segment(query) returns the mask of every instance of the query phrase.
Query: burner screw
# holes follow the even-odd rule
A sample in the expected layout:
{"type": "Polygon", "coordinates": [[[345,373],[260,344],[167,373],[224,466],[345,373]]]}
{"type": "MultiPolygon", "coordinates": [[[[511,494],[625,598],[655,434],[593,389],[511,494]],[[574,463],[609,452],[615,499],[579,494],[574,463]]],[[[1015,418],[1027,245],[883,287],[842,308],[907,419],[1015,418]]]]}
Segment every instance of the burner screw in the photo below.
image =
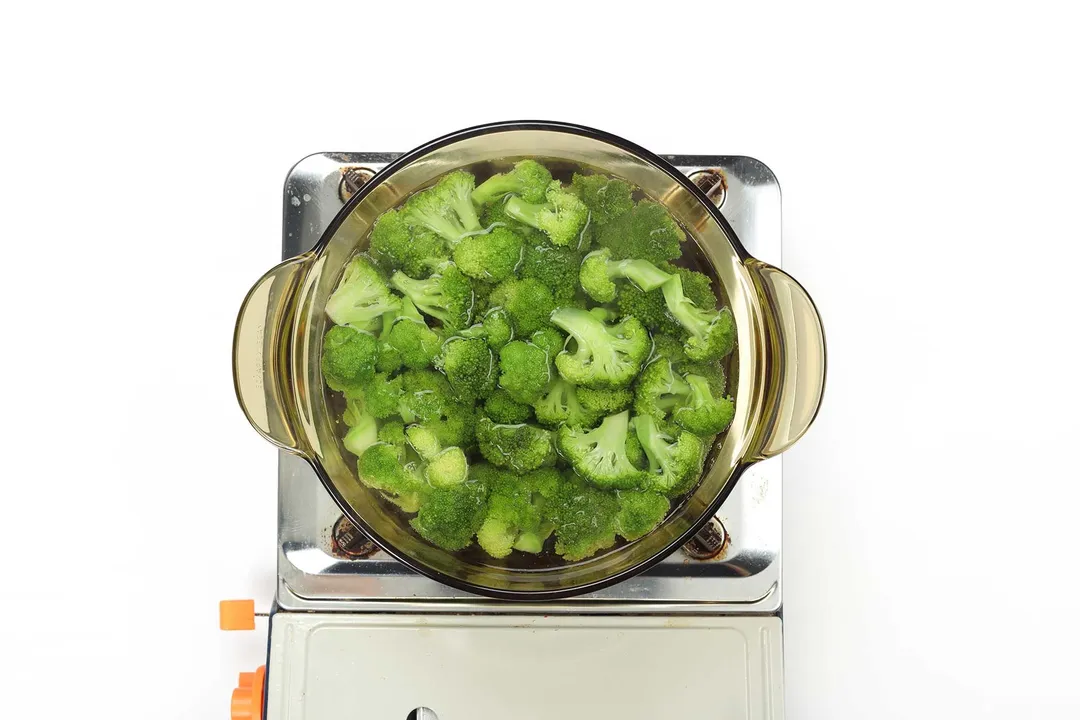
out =
{"type": "Polygon", "coordinates": [[[374,554],[378,549],[377,545],[361,531],[352,524],[345,516],[341,516],[335,523],[331,532],[333,550],[336,554],[345,556],[354,559],[362,559],[374,554]]]}
{"type": "Polygon", "coordinates": [[[360,166],[353,166],[342,169],[342,177],[339,186],[339,197],[343,202],[348,201],[355,192],[372,178],[376,174],[371,169],[360,166]]]}
{"type": "Polygon", "coordinates": [[[692,539],[683,546],[683,551],[691,558],[697,560],[709,560],[718,556],[726,549],[729,539],[726,529],[718,518],[713,517],[692,539]]]}
{"type": "Polygon", "coordinates": [[[709,168],[690,173],[689,178],[706,196],[718,209],[722,207],[726,199],[728,183],[723,171],[717,168],[709,168]]]}

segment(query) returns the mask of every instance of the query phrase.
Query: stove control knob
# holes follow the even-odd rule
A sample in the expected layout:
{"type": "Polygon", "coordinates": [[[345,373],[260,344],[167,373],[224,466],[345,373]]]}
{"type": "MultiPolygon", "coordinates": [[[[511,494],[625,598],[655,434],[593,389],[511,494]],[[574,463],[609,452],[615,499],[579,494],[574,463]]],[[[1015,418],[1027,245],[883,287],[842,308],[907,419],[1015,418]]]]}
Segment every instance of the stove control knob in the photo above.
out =
{"type": "Polygon", "coordinates": [[[246,672],[240,673],[238,686],[233,691],[231,701],[231,720],[262,720],[263,714],[263,692],[265,676],[265,666],[261,666],[254,672],[246,672]]]}
{"type": "Polygon", "coordinates": [[[224,600],[219,603],[219,625],[222,630],[230,631],[241,630],[255,630],[255,616],[254,601],[249,599],[243,600],[224,600]]]}

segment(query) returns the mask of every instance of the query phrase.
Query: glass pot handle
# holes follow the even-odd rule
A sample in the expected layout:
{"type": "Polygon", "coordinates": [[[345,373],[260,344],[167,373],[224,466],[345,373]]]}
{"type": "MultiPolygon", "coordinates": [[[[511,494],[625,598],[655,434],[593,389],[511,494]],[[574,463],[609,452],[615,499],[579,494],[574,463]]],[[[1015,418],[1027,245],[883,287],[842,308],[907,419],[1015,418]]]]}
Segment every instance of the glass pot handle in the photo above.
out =
{"type": "Polygon", "coordinates": [[[303,454],[296,428],[296,410],[289,379],[288,350],[291,339],[290,331],[296,292],[314,255],[306,254],[287,260],[269,271],[251,288],[241,306],[236,325],[233,347],[233,377],[238,400],[248,420],[262,436],[282,449],[299,454],[303,454]]]}
{"type": "Polygon", "coordinates": [[[758,429],[749,446],[748,459],[759,460],[777,455],[795,443],[808,429],[817,415],[822,399],[826,374],[826,353],[824,333],[820,316],[811,298],[798,282],[777,268],[751,258],[747,263],[755,282],[763,310],[762,365],[764,380],[764,410],[758,429]]]}

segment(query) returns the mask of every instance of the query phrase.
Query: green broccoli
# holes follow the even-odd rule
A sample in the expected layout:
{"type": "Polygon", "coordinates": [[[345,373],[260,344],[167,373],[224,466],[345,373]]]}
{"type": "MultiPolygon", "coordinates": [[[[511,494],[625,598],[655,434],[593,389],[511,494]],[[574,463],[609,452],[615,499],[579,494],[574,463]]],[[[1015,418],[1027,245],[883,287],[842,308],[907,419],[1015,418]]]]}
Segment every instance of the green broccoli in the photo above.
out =
{"type": "Polygon", "coordinates": [[[496,283],[514,275],[522,261],[523,239],[510,229],[505,227],[495,227],[486,233],[465,236],[457,245],[453,252],[453,259],[459,269],[468,276],[488,282],[496,283]]]}
{"type": "Polygon", "coordinates": [[[682,253],[681,243],[685,240],[685,234],[662,204],[650,201],[642,201],[628,212],[615,218],[600,228],[597,240],[600,245],[611,249],[613,260],[636,258],[657,264],[680,257],[682,253]]]}
{"type": "Polygon", "coordinates": [[[511,171],[494,175],[476,187],[472,194],[473,201],[478,205],[486,205],[508,194],[518,195],[525,201],[531,203],[539,203],[545,200],[548,187],[552,180],[551,173],[542,165],[534,160],[526,159],[516,163],[511,171]]]}
{"type": "Polygon", "coordinates": [[[500,306],[488,310],[484,315],[482,322],[458,332],[457,336],[469,338],[484,338],[490,347],[494,350],[498,350],[513,338],[513,325],[508,311],[500,306]]]}
{"type": "Polygon", "coordinates": [[[619,509],[615,519],[615,528],[618,535],[629,541],[637,540],[649,533],[663,521],[670,509],[670,500],[663,495],[652,492],[619,491],[617,495],[619,503],[619,509]]]}
{"type": "Polygon", "coordinates": [[[562,425],[555,434],[558,451],[572,466],[575,472],[591,484],[604,489],[638,489],[647,479],[646,474],[634,467],[627,455],[627,439],[629,424],[629,411],[606,417],[597,428],[590,430],[562,425]]]}
{"type": "Polygon", "coordinates": [[[393,375],[403,364],[400,352],[389,344],[389,336],[395,322],[399,316],[401,312],[389,312],[382,315],[382,329],[378,338],[378,351],[376,359],[376,371],[393,375]]]}
{"type": "Polygon", "coordinates": [[[516,472],[525,472],[536,469],[553,458],[553,447],[550,432],[528,424],[497,424],[486,418],[481,418],[476,427],[476,437],[481,454],[492,464],[501,468],[507,468],[516,472]]]}
{"type": "Polygon", "coordinates": [[[579,277],[582,287],[588,295],[598,302],[606,303],[615,299],[616,291],[615,279],[628,279],[645,292],[658,288],[672,276],[662,271],[650,262],[638,259],[611,260],[611,249],[604,247],[585,256],[580,268],[579,277]]]}
{"type": "Polygon", "coordinates": [[[659,358],[648,365],[638,378],[635,393],[634,408],[638,415],[650,415],[659,420],[663,419],[689,395],[690,387],[682,378],[673,371],[671,364],[666,358],[659,358]]]}
{"type": "Polygon", "coordinates": [[[405,446],[406,440],[403,421],[396,419],[389,419],[378,428],[377,438],[379,442],[395,445],[401,447],[405,446]]]}
{"type": "Polygon", "coordinates": [[[399,376],[391,379],[386,373],[377,372],[371,380],[363,386],[363,394],[366,410],[378,419],[388,418],[398,413],[403,391],[403,377],[399,376]]]}
{"type": "Polygon", "coordinates": [[[554,300],[550,289],[538,280],[533,278],[517,279],[512,278],[501,283],[494,289],[489,298],[489,308],[503,308],[508,312],[513,324],[515,334],[519,337],[526,337],[549,324],[549,317],[554,309],[554,300]]]}
{"type": "Polygon", "coordinates": [[[349,399],[342,419],[349,428],[343,438],[342,443],[346,449],[358,458],[362,456],[365,450],[378,441],[378,430],[375,417],[366,412],[362,401],[358,399],[349,399]]]}
{"type": "Polygon", "coordinates": [[[538,400],[551,380],[551,359],[544,349],[530,343],[515,340],[504,345],[499,352],[499,365],[501,373],[499,377],[499,386],[507,392],[511,398],[520,403],[533,404],[538,400]]]}
{"type": "Polygon", "coordinates": [[[699,307],[683,294],[681,275],[674,275],[662,285],[662,290],[669,312],[689,334],[685,347],[686,354],[693,360],[702,360],[724,357],[733,350],[736,340],[736,328],[733,315],[728,308],[720,310],[699,307]]]}
{"type": "Polygon", "coordinates": [[[644,326],[655,333],[663,334],[671,336],[680,336],[684,334],[680,325],[671,317],[662,293],[661,288],[646,292],[630,283],[625,283],[619,288],[616,299],[616,304],[620,318],[633,317],[640,321],[644,326]]]}
{"type": "Polygon", "coordinates": [[[529,338],[530,343],[544,350],[551,360],[564,348],[566,337],[561,331],[551,326],[547,326],[533,333],[529,338]]]}
{"type": "Polygon", "coordinates": [[[540,552],[546,539],[556,527],[546,516],[545,507],[549,497],[555,494],[562,480],[557,470],[546,468],[521,476],[506,472],[495,472],[491,482],[486,516],[477,534],[477,539],[481,547],[490,555],[497,558],[505,557],[514,549],[532,553],[540,552]]]}
{"type": "Polygon", "coordinates": [[[396,354],[396,359],[402,364],[411,369],[422,369],[430,366],[442,348],[442,339],[439,334],[430,329],[411,301],[406,297],[402,302],[402,311],[393,321],[386,338],[386,346],[396,354]]]}
{"type": "Polygon", "coordinates": [[[423,470],[423,475],[428,484],[437,488],[454,486],[466,481],[468,465],[464,451],[458,446],[445,447],[441,441],[438,429],[430,426],[414,424],[405,428],[405,436],[409,444],[425,463],[423,470]]]}
{"type": "Polygon", "coordinates": [[[432,489],[424,499],[415,518],[410,523],[420,536],[437,546],[450,551],[460,550],[470,545],[486,514],[488,489],[483,482],[467,481],[450,487],[432,489]]]}
{"type": "Polygon", "coordinates": [[[362,255],[352,259],[345,268],[342,278],[326,303],[325,310],[329,318],[337,325],[349,325],[360,330],[368,330],[385,313],[399,310],[400,300],[391,293],[377,267],[366,257],[362,255]]]}
{"type": "Polygon", "coordinates": [[[564,189],[558,181],[552,181],[545,192],[546,202],[539,204],[529,203],[518,197],[512,196],[507,200],[505,210],[508,215],[526,224],[545,232],[551,243],[557,246],[580,247],[584,230],[589,222],[589,211],[586,205],[577,197],[564,189]]]}
{"type": "Polygon", "coordinates": [[[642,470],[647,469],[647,458],[635,432],[628,432],[626,443],[626,454],[628,459],[635,468],[642,470]]]}
{"type": "Polygon", "coordinates": [[[569,333],[576,348],[572,353],[568,348],[555,357],[556,366],[563,377],[576,385],[601,388],[614,388],[628,385],[640,371],[641,364],[648,354],[651,345],[648,333],[636,319],[629,318],[615,325],[607,325],[585,310],[564,307],[557,310],[551,315],[552,323],[569,333]]]}
{"type": "Polygon", "coordinates": [[[658,358],[665,358],[670,361],[673,365],[678,365],[687,361],[683,340],[672,335],[657,333],[652,335],[653,343],[653,349],[648,362],[650,362],[658,358]]]}
{"type": "Polygon", "coordinates": [[[442,355],[437,359],[437,365],[445,374],[456,397],[465,402],[475,403],[477,399],[486,397],[494,390],[497,376],[494,356],[486,341],[480,338],[451,338],[443,347],[442,355]]]}
{"type": "Polygon", "coordinates": [[[706,449],[701,438],[689,431],[660,425],[652,415],[639,415],[634,418],[634,429],[648,459],[650,468],[647,488],[671,496],[679,495],[690,489],[699,480],[704,460],[706,449]]]}
{"type": "Polygon", "coordinates": [[[712,289],[712,279],[702,273],[665,262],[658,265],[658,269],[670,275],[678,275],[681,279],[684,295],[696,305],[705,308],[715,308],[717,304],[717,298],[712,289]]]}
{"type": "Polygon", "coordinates": [[[575,172],[572,179],[571,191],[579,197],[589,209],[593,222],[601,226],[630,211],[634,205],[632,197],[634,190],[633,186],[623,180],[599,174],[582,175],[575,172]]]}
{"type": "Polygon", "coordinates": [[[526,244],[541,243],[547,244],[546,235],[540,231],[510,216],[506,211],[506,202],[510,196],[488,205],[482,209],[481,222],[482,226],[486,228],[505,226],[527,241],[526,244]]]}
{"type": "Polygon", "coordinates": [[[374,377],[378,347],[378,343],[373,335],[341,325],[331,327],[324,337],[321,362],[322,374],[327,386],[334,390],[342,392],[348,397],[358,397],[362,394],[363,386],[374,377]]]}
{"type": "Polygon", "coordinates": [[[708,378],[698,375],[689,374],[684,377],[689,389],[684,402],[673,410],[672,417],[678,425],[700,436],[709,436],[723,432],[729,427],[734,417],[734,401],[726,397],[714,397],[708,378]]]}
{"type": "Polygon", "coordinates": [[[475,180],[471,174],[463,171],[455,171],[441,177],[434,187],[415,194],[404,204],[404,216],[407,224],[423,226],[440,236],[453,248],[467,234],[481,231],[481,225],[471,198],[475,180]]]}
{"type": "Polygon", "coordinates": [[[496,423],[503,424],[516,424],[528,422],[533,416],[533,410],[530,405],[517,402],[505,390],[498,388],[485,400],[484,407],[485,414],[496,423]]]}
{"type": "Polygon", "coordinates": [[[416,512],[430,489],[416,463],[404,463],[404,455],[400,446],[379,442],[368,447],[358,461],[358,474],[364,484],[378,491],[407,512],[416,512]]]}
{"type": "Polygon", "coordinates": [[[399,271],[392,276],[391,281],[394,287],[411,300],[419,311],[437,319],[450,331],[468,327],[471,321],[475,304],[475,298],[473,288],[468,279],[453,263],[446,263],[427,279],[413,279],[399,271]]]}
{"type": "Polygon", "coordinates": [[[602,414],[587,410],[580,402],[575,386],[560,377],[556,377],[548,386],[543,396],[534,403],[535,416],[540,424],[550,427],[556,427],[563,424],[568,426],[588,428],[594,426],[602,414]]]}
{"type": "Polygon", "coordinates": [[[403,213],[391,209],[378,217],[370,234],[369,250],[374,260],[388,273],[400,270],[411,277],[424,278],[438,265],[449,259],[450,255],[442,238],[433,232],[422,226],[409,226],[403,213]]]}
{"type": "Polygon", "coordinates": [[[546,513],[556,527],[555,534],[556,538],[555,551],[567,561],[576,561],[589,557],[600,550],[610,547],[615,543],[616,525],[615,520],[619,511],[619,503],[612,493],[599,490],[575,479],[565,481],[559,485],[554,495],[545,505],[546,513]]]}
{"type": "Polygon", "coordinates": [[[451,404],[453,391],[446,377],[434,370],[408,370],[401,375],[402,391],[398,405],[398,412],[405,422],[410,423],[418,421],[425,422],[443,417],[446,407],[451,404]]]}
{"type": "Polygon", "coordinates": [[[633,401],[634,395],[633,391],[628,388],[602,389],[579,387],[577,391],[577,397],[583,407],[588,411],[598,413],[602,416],[613,414],[628,408],[633,401]]]}
{"type": "Polygon", "coordinates": [[[565,304],[573,299],[578,289],[578,276],[583,254],[575,248],[557,247],[541,240],[537,242],[526,242],[524,249],[520,271],[521,278],[534,278],[550,289],[556,303],[565,304]]]}

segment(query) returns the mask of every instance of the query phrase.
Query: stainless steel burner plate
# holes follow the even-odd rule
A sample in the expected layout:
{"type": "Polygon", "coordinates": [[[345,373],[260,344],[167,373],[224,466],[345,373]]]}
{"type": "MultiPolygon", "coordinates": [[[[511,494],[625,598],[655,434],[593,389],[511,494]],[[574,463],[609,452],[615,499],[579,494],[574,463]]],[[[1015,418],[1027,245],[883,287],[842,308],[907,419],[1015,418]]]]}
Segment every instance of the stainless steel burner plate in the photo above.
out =
{"type": "MultiPolygon", "coordinates": [[[[707,613],[776,614],[781,608],[781,492],[782,460],[779,456],[749,468],[716,516],[723,528],[724,547],[715,558],[699,561],[682,549],[641,575],[591,595],[533,606],[493,601],[447,587],[411,571],[380,551],[365,557],[350,557],[334,540],[334,526],[342,515],[309,466],[301,459],[282,452],[279,461],[278,582],[277,603],[282,610],[326,610],[366,612],[619,613],[707,613]]],[[[283,257],[293,257],[312,247],[343,205],[343,189],[397,157],[397,153],[320,153],[305,158],[292,168],[285,183],[283,257]]],[[[751,256],[781,266],[781,190],[770,168],[747,156],[663,156],[689,176],[706,169],[720,169],[727,188],[714,196],[722,202],[721,209],[751,256]]]]}

